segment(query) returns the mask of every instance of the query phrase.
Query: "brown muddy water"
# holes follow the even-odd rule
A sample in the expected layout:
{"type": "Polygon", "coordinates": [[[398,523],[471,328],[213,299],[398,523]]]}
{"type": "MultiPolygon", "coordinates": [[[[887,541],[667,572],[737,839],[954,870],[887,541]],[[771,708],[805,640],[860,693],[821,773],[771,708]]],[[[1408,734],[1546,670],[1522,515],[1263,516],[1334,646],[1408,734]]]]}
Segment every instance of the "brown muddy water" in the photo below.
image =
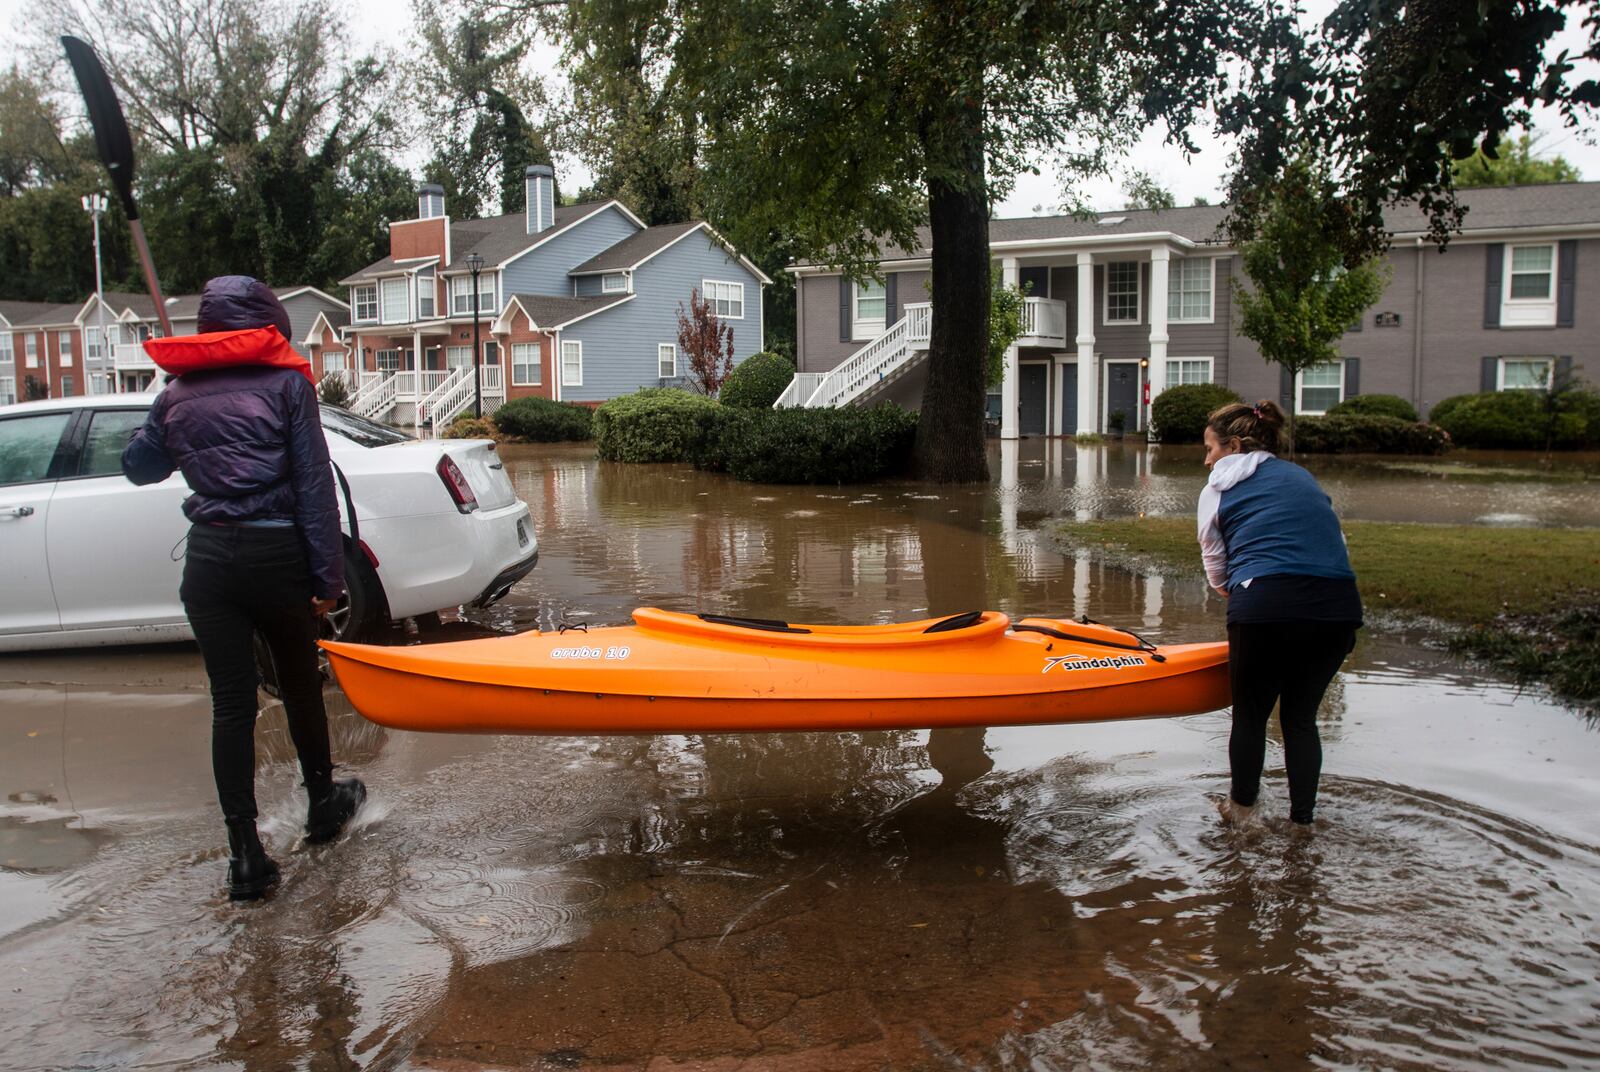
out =
{"type": "MultiPolygon", "coordinates": [[[[208,698],[192,647],[0,658],[0,1069],[1321,1069],[1600,1068],[1600,733],[1579,715],[1494,679],[1403,632],[1366,632],[1321,713],[1326,765],[1319,828],[1307,839],[1285,830],[1281,753],[1268,752],[1267,824],[1244,834],[1219,827],[1205,795],[1226,790],[1226,713],[1160,721],[964,732],[632,738],[464,738],[387,732],[363,721],[330,689],[336,752],[373,790],[352,834],[330,847],[300,845],[291,748],[278,710],[261,719],[263,829],[286,874],[277,894],[259,906],[229,906],[208,761],[208,698]]],[[[950,490],[908,483],[837,489],[753,487],[679,468],[599,465],[587,447],[508,448],[507,460],[540,528],[541,566],[483,620],[497,627],[622,622],[636,604],[821,622],[890,621],[977,608],[1094,617],[1173,642],[1220,636],[1222,608],[1198,580],[1130,574],[1063,555],[1046,530],[1063,517],[1190,511],[1203,474],[1196,453],[1030,441],[994,455],[991,486],[950,490]]],[[[1317,472],[1347,516],[1540,525],[1600,525],[1592,458],[1547,473],[1523,459],[1478,457],[1444,467],[1320,461],[1317,472]]]]}

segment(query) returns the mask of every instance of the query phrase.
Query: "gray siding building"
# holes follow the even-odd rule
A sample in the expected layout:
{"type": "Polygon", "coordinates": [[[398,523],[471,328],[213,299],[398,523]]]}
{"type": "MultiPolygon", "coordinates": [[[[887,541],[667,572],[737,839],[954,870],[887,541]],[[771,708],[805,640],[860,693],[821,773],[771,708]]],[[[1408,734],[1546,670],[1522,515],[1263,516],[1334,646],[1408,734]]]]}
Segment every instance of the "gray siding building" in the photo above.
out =
{"type": "MultiPolygon", "coordinates": [[[[1395,210],[1386,219],[1395,238],[1388,259],[1392,275],[1384,294],[1340,344],[1341,360],[1292,378],[1263,360],[1253,343],[1238,334],[1233,288],[1240,260],[1220,235],[1223,206],[1105,212],[1096,218],[1042,217],[990,221],[991,254],[1007,280],[1025,288],[1025,326],[1008,359],[1007,374],[990,406],[1004,436],[1104,432],[1120,422],[1128,432],[1148,427],[1150,399],[1175,383],[1216,382],[1248,398],[1271,398],[1313,414],[1357,394],[1394,393],[1424,412],[1443,398],[1473,391],[1536,388],[1562,369],[1600,369],[1600,182],[1462,190],[1459,197],[1469,209],[1462,232],[1443,251],[1426,241],[1426,219],[1415,209],[1395,210]]],[[[852,283],[827,265],[796,264],[799,379],[835,377],[868,359],[876,363],[864,389],[834,392],[855,402],[888,396],[917,403],[917,366],[925,363],[926,335],[906,308],[928,301],[929,237],[924,231],[918,248],[883,257],[884,283],[852,283]]]]}

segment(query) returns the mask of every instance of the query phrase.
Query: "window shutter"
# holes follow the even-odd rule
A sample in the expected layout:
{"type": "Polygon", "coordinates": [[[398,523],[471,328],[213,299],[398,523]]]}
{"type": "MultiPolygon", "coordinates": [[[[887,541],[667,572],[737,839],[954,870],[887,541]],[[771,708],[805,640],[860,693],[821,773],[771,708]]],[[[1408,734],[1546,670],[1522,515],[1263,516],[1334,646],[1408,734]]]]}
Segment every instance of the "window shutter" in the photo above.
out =
{"type": "Polygon", "coordinates": [[[1570,328],[1574,326],[1575,286],[1577,244],[1576,240],[1564,240],[1558,243],[1558,261],[1557,328],[1570,328]]]}
{"type": "Polygon", "coordinates": [[[1500,324],[1500,310],[1505,247],[1504,243],[1491,243],[1486,246],[1486,266],[1485,287],[1484,328],[1498,328],[1500,324]]]}
{"type": "Polygon", "coordinates": [[[852,287],[848,276],[842,274],[839,278],[839,305],[840,327],[840,342],[847,342],[851,340],[851,309],[852,287]]]}
{"type": "Polygon", "coordinates": [[[1480,391],[1486,393],[1494,392],[1497,387],[1497,376],[1498,356],[1484,356],[1481,361],[1480,391]]]}
{"type": "Polygon", "coordinates": [[[1550,386],[1555,390],[1560,390],[1569,384],[1572,370],[1572,358],[1569,354],[1557,357],[1554,372],[1550,386]]]}
{"type": "Polygon", "coordinates": [[[900,319],[897,296],[897,273],[886,273],[885,290],[885,307],[886,325],[892,325],[900,319]]]}
{"type": "Polygon", "coordinates": [[[1286,413],[1292,411],[1294,388],[1294,374],[1286,367],[1281,367],[1280,372],[1280,404],[1286,413]]]}
{"type": "Polygon", "coordinates": [[[1360,392],[1360,359],[1355,357],[1348,357],[1343,360],[1343,374],[1344,390],[1343,397],[1347,399],[1358,396],[1360,392]]]}

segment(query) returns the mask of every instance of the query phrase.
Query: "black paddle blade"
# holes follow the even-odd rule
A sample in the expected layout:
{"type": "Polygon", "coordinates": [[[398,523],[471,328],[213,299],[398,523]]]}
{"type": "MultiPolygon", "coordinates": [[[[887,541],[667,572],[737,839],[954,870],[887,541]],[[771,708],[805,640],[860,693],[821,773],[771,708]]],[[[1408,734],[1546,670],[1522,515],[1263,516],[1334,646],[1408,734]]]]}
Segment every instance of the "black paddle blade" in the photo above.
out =
{"type": "Polygon", "coordinates": [[[76,37],[62,36],[61,41],[80,87],[94,133],[98,154],[108,171],[129,219],[137,219],[138,215],[133,196],[134,155],[131,135],[113,87],[92,47],[76,37]]]}

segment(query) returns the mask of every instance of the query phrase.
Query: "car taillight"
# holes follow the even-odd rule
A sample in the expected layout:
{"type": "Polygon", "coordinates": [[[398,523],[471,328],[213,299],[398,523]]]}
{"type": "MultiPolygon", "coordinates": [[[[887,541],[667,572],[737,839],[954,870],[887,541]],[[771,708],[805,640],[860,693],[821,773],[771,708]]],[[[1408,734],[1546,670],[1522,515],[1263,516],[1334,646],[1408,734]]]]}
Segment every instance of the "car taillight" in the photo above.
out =
{"type": "Polygon", "coordinates": [[[448,492],[460,512],[464,514],[478,509],[478,503],[474,492],[457,464],[449,455],[444,455],[436,466],[436,471],[445,485],[448,492]]]}

